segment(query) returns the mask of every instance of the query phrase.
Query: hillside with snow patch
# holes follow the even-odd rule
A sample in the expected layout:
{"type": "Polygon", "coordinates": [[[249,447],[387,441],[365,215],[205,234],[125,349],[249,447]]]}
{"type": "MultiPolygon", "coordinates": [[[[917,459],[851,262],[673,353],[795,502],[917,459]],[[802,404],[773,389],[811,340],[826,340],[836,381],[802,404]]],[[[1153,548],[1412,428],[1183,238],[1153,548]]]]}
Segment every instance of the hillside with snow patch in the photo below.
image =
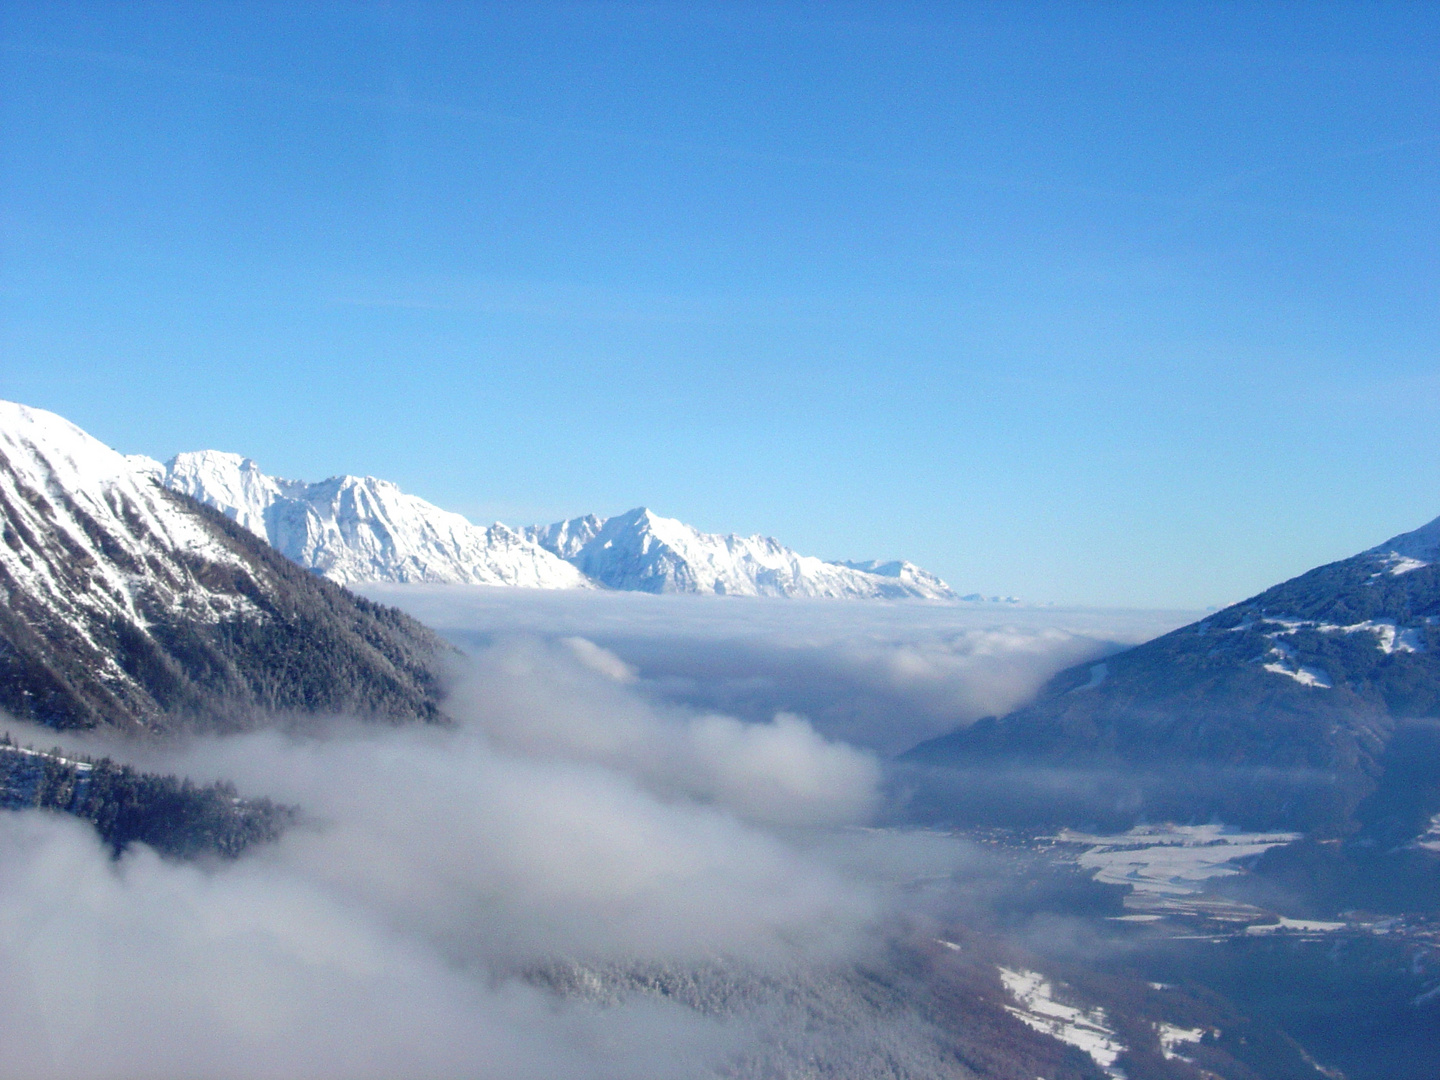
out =
{"type": "Polygon", "coordinates": [[[1354,816],[1388,766],[1386,752],[1396,731],[1440,716],[1440,518],[1351,557],[1323,565],[1195,622],[1103,660],[1057,673],[1035,701],[1003,717],[989,717],[910,750],[908,759],[949,769],[1118,769],[1135,793],[1113,797],[1114,825],[1141,814],[1152,820],[1219,820],[1249,828],[1329,829],[1340,835],[1356,826],[1354,816]]]}

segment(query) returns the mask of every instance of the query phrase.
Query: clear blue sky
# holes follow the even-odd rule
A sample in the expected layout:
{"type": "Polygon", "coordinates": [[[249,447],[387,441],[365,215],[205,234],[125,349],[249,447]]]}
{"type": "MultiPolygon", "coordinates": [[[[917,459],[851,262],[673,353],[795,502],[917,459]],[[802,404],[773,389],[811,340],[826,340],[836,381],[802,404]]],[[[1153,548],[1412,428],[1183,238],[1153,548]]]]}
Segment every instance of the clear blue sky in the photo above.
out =
{"type": "Polygon", "coordinates": [[[961,587],[1067,602],[1196,606],[1227,601],[1440,515],[1440,6],[1424,4],[418,4],[0,4],[0,395],[61,412],[118,448],[160,456],[205,446],[244,452],[282,476],[372,473],[481,521],[525,522],[644,504],[707,529],[764,532],[823,557],[911,557],[961,587]]]}

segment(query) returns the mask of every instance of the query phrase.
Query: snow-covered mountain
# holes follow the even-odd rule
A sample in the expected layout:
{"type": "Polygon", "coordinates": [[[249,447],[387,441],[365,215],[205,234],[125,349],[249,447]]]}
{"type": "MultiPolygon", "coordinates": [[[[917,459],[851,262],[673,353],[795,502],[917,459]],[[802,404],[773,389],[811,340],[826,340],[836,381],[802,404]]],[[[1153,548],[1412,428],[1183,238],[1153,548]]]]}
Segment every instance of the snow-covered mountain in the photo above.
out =
{"type": "Polygon", "coordinates": [[[371,581],[424,582],[508,585],[538,588],[588,588],[594,585],[573,566],[501,523],[484,528],[374,477],[340,476],[312,484],[264,475],[254,461],[232,453],[204,451],[180,454],[164,464],[148,459],[137,461],[166,486],[215,507],[301,565],[341,584],[371,581]]]}
{"type": "Polygon", "coordinates": [[[642,507],[604,520],[591,515],[525,530],[525,536],[576,566],[589,577],[609,588],[657,593],[677,592],[789,597],[955,599],[953,591],[941,579],[907,562],[837,563],[799,554],[769,537],[704,533],[678,520],[661,517],[642,507]]]}
{"type": "Polygon", "coordinates": [[[263,473],[253,460],[232,453],[201,451],[180,454],[165,463],[135,456],[131,463],[168,487],[218,509],[304,567],[342,584],[376,581],[487,584],[549,589],[606,587],[618,590],[799,597],[956,599],[952,590],[941,579],[908,562],[836,563],[801,555],[768,537],[709,534],[641,508],[606,519],[591,515],[516,531],[500,523],[484,528],[374,477],[341,476],[316,483],[280,479],[263,473]]]}
{"type": "Polygon", "coordinates": [[[93,657],[107,680],[124,681],[118,661],[95,638],[97,627],[108,622],[144,623],[159,608],[193,613],[197,618],[213,622],[254,608],[246,596],[210,589],[183,565],[185,558],[233,571],[242,561],[196,519],[178,512],[127,460],[56,414],[0,401],[0,511],[4,517],[6,545],[0,547],[0,573],[9,606],[24,595],[45,608],[58,634],[73,635],[86,654],[93,657]]]}
{"type": "MultiPolygon", "coordinates": [[[[1108,781],[1098,786],[1110,826],[1123,827],[1130,813],[1156,820],[1219,820],[1249,828],[1325,827],[1343,835],[1358,825],[1361,803],[1375,791],[1375,779],[1392,766],[1397,791],[1424,790],[1417,777],[1436,775],[1437,757],[1396,758],[1388,748],[1407,724],[1431,725],[1440,711],[1440,518],[1346,559],[1323,565],[1167,634],[1096,662],[1090,660],[1057,674],[1035,700],[1002,717],[990,717],[909,751],[910,760],[944,768],[1031,771],[1038,768],[1121,770],[1129,790],[1108,781]]],[[[1440,790],[1432,789],[1434,805],[1423,820],[1440,811],[1440,790]]],[[[1038,807],[1054,795],[1025,794],[1038,807]]],[[[1018,790],[1006,793],[1013,806],[1023,805],[1018,790]]]]}
{"type": "Polygon", "coordinates": [[[155,484],[149,472],[53,413],[0,400],[0,664],[0,707],[14,715],[64,727],[104,724],[143,728],[196,719],[212,724],[240,722],[253,709],[331,709],[422,716],[435,714],[430,656],[439,641],[415,623],[314,579],[212,512],[155,484]]]}
{"type": "Polygon", "coordinates": [[[949,585],[937,576],[906,560],[894,560],[882,562],[878,560],[867,560],[862,562],[840,561],[835,564],[875,576],[894,579],[915,590],[914,595],[935,598],[953,598],[954,594],[949,585]]]}

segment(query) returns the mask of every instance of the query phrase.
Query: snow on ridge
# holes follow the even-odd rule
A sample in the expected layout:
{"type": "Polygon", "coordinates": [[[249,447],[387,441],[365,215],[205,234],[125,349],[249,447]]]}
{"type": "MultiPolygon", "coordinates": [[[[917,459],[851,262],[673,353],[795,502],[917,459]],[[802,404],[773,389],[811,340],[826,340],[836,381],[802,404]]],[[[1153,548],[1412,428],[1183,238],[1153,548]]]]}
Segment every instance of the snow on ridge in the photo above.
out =
{"type": "Polygon", "coordinates": [[[932,594],[938,598],[954,598],[954,594],[949,585],[936,575],[906,560],[894,560],[883,562],[876,560],[860,561],[838,561],[833,564],[877,576],[896,579],[912,587],[920,594],[932,594]]]}
{"type": "Polygon", "coordinates": [[[563,559],[571,560],[599,533],[604,521],[592,513],[583,516],[554,523],[548,526],[528,526],[521,530],[523,535],[563,559]]]}
{"type": "Polygon", "coordinates": [[[265,475],[253,460],[229,452],[204,451],[179,454],[164,465],[140,458],[132,466],[159,477],[165,485],[215,507],[301,565],[343,585],[371,581],[456,583],[548,588],[609,588],[633,591],[796,597],[956,599],[943,580],[906,561],[842,564],[799,554],[770,537],[704,533],[684,523],[640,508],[604,519],[592,515],[516,530],[499,523],[483,528],[375,477],[337,476],[313,484],[265,475]]]}
{"type": "Polygon", "coordinates": [[[130,477],[134,472],[125,458],[69,421],[51,412],[7,401],[0,401],[0,450],[5,453],[17,475],[36,490],[89,490],[101,485],[130,477]]]}
{"type": "MultiPolygon", "coordinates": [[[[276,478],[240,454],[211,450],[180,453],[164,464],[144,455],[122,456],[56,415],[0,401],[0,445],[27,486],[84,494],[105,487],[125,489],[127,501],[151,504],[156,482],[215,508],[298,563],[342,585],[371,581],[483,584],[543,588],[596,588],[757,596],[953,600],[957,596],[942,579],[906,561],[843,563],[802,555],[770,537],[710,534],[642,508],[604,519],[591,515],[517,531],[499,523],[484,528],[374,477],[340,476],[314,483],[276,478]],[[43,428],[44,455],[36,453],[30,433],[43,428]]],[[[210,545],[219,561],[231,557],[194,522],[188,538],[174,533],[184,515],[150,513],[146,523],[181,545],[210,545]]]]}
{"type": "MultiPolygon", "coordinates": [[[[1425,617],[1420,626],[1402,627],[1393,619],[1366,620],[1344,625],[1286,616],[1277,616],[1266,614],[1259,620],[1264,623],[1281,625],[1282,630],[1263,632],[1264,636],[1277,643],[1277,650],[1288,655],[1289,647],[1278,640],[1304,628],[1323,634],[1345,634],[1370,633],[1375,635],[1377,648],[1384,653],[1403,652],[1417,653],[1425,651],[1424,628],[1434,624],[1434,617],[1425,617]]],[[[1255,622],[1243,624],[1245,629],[1253,628],[1255,622]]]]}
{"type": "Polygon", "coordinates": [[[501,523],[482,528],[376,477],[336,476],[312,484],[266,476],[251,459],[215,450],[179,454],[165,466],[164,483],[225,513],[297,563],[341,584],[377,581],[502,585],[544,588],[590,588],[592,584],[573,567],[501,523]]]}
{"type": "Polygon", "coordinates": [[[1272,662],[1263,665],[1264,670],[1289,677],[1299,684],[1320,689],[1333,689],[1333,683],[1328,673],[1323,668],[1313,667],[1301,667],[1293,669],[1286,666],[1284,662],[1272,662]]]}
{"type": "Polygon", "coordinates": [[[1388,564],[1387,570],[1393,575],[1403,574],[1440,561],[1440,517],[1417,529],[1396,536],[1369,550],[1363,554],[1381,556],[1388,564]]]}
{"type": "Polygon", "coordinates": [[[125,455],[125,460],[133,471],[147,477],[156,482],[163,483],[166,467],[164,463],[142,454],[125,455]]]}
{"type": "Polygon", "coordinates": [[[133,555],[143,555],[157,538],[170,546],[226,564],[238,563],[239,559],[220,545],[198,521],[178,512],[156,491],[151,474],[58,414],[0,400],[0,457],[8,468],[7,487],[18,482],[49,498],[57,515],[56,520],[81,550],[96,558],[98,566],[109,567],[113,562],[74,515],[81,509],[133,555]]]}
{"type": "Polygon", "coordinates": [[[1427,651],[1426,629],[1434,623],[1435,616],[1426,617],[1416,626],[1402,626],[1392,619],[1377,619],[1342,625],[1283,615],[1272,615],[1267,613],[1256,620],[1226,629],[1227,633],[1251,630],[1258,622],[1267,625],[1279,625],[1279,630],[1263,630],[1261,635],[1271,642],[1269,650],[1254,661],[1271,673],[1285,676],[1303,685],[1319,689],[1333,689],[1333,680],[1325,668],[1300,666],[1295,659],[1295,650],[1287,639],[1298,631],[1307,630],[1326,635],[1373,635],[1376,649],[1387,655],[1398,653],[1423,653],[1427,651]]]}
{"type": "Polygon", "coordinates": [[[842,564],[800,554],[768,536],[705,533],[676,519],[663,517],[643,507],[602,520],[593,515],[526,529],[525,535],[571,563],[605,587],[632,591],[786,597],[955,599],[955,594],[941,579],[907,562],[842,564]]]}
{"type": "Polygon", "coordinates": [[[190,559],[231,567],[243,567],[243,559],[224,544],[204,522],[158,488],[145,460],[130,460],[55,413],[0,400],[0,500],[22,543],[0,545],[0,569],[27,602],[42,606],[65,632],[83,641],[106,677],[122,684],[129,678],[97,636],[118,621],[145,630],[160,612],[185,612],[188,617],[212,622],[255,607],[241,595],[210,589],[197,579],[190,559]]]}
{"type": "Polygon", "coordinates": [[[167,487],[191,496],[219,510],[262,539],[268,539],[266,519],[267,510],[278,501],[293,495],[305,485],[268,476],[262,472],[253,460],[237,454],[218,451],[198,451],[178,454],[164,465],[161,480],[167,487]]]}

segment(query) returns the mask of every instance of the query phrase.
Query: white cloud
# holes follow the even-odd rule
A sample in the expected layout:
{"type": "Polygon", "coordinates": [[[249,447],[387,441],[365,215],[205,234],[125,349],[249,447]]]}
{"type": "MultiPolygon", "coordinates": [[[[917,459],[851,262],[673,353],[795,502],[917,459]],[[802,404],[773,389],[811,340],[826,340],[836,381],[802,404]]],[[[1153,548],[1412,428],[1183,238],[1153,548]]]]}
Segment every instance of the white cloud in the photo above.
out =
{"type": "Polygon", "coordinates": [[[533,640],[512,640],[486,650],[465,672],[451,706],[464,720],[477,724],[499,747],[524,754],[600,764],[624,773],[659,795],[679,795],[722,806],[747,819],[785,825],[854,823],[866,820],[878,801],[879,764],[871,755],[847,745],[823,739],[804,718],[782,714],[765,723],[745,723],[728,716],[656,704],[626,688],[630,670],[618,657],[583,639],[571,637],[555,648],[533,640]]]}
{"type": "Polygon", "coordinates": [[[54,1077],[318,1078],[671,1076],[724,1050],[727,1035],[694,1015],[655,1004],[604,1013],[581,1006],[558,1008],[554,1000],[515,980],[498,983],[472,977],[434,949],[268,860],[247,860],[218,870],[169,864],[142,848],[113,863],[86,825],[48,814],[0,815],[0,1048],[6,1075],[21,1080],[54,1077]],[[673,1049],[674,1057],[644,1053],[656,1040],[673,1049]]]}
{"type": "MultiPolygon", "coordinates": [[[[941,882],[974,857],[947,837],[857,830],[875,810],[881,769],[874,753],[836,739],[848,723],[874,746],[1019,692],[1059,664],[1067,649],[1094,649],[1097,637],[1063,627],[965,628],[887,608],[860,619],[853,605],[815,606],[809,627],[797,607],[695,608],[627,602],[589,607],[584,619],[557,608],[545,626],[508,626],[463,667],[450,706],[454,727],[333,725],[321,736],[274,731],[154,746],[64,737],[76,749],[116,753],[152,770],[234,780],[242,792],[301,805],[306,819],[278,841],[223,865],[175,865],[139,848],[115,863],[83,823],[40,813],[0,814],[0,1056],[7,1076],[44,1077],[626,1077],[708,1075],[740,1045],[754,1062],[753,1031],[736,1017],[722,1023],[643,996],[602,1008],[537,990],[522,974],[559,959],[600,966],[656,962],[678,972],[716,962],[785,971],[816,970],[870,954],[874,930],[899,903],[914,911],[917,882],[941,882]],[[865,710],[827,712],[837,700],[868,696],[865,710]],[[729,695],[749,708],[737,715],[714,704],[729,695]],[[765,691],[742,702],[745,684],[765,691]]],[[[47,747],[59,736],[11,729],[47,747]]]]}
{"type": "Polygon", "coordinates": [[[654,698],[764,722],[782,712],[805,716],[820,735],[891,755],[985,715],[1006,712],[1030,697],[1056,672],[1127,644],[1144,640],[1189,621],[1193,613],[1040,608],[1012,608],[904,602],[855,602],[507,589],[481,587],[372,585],[366,592],[381,601],[398,605],[455,639],[468,652],[513,635],[570,640],[590,664],[603,663],[654,698]]]}

